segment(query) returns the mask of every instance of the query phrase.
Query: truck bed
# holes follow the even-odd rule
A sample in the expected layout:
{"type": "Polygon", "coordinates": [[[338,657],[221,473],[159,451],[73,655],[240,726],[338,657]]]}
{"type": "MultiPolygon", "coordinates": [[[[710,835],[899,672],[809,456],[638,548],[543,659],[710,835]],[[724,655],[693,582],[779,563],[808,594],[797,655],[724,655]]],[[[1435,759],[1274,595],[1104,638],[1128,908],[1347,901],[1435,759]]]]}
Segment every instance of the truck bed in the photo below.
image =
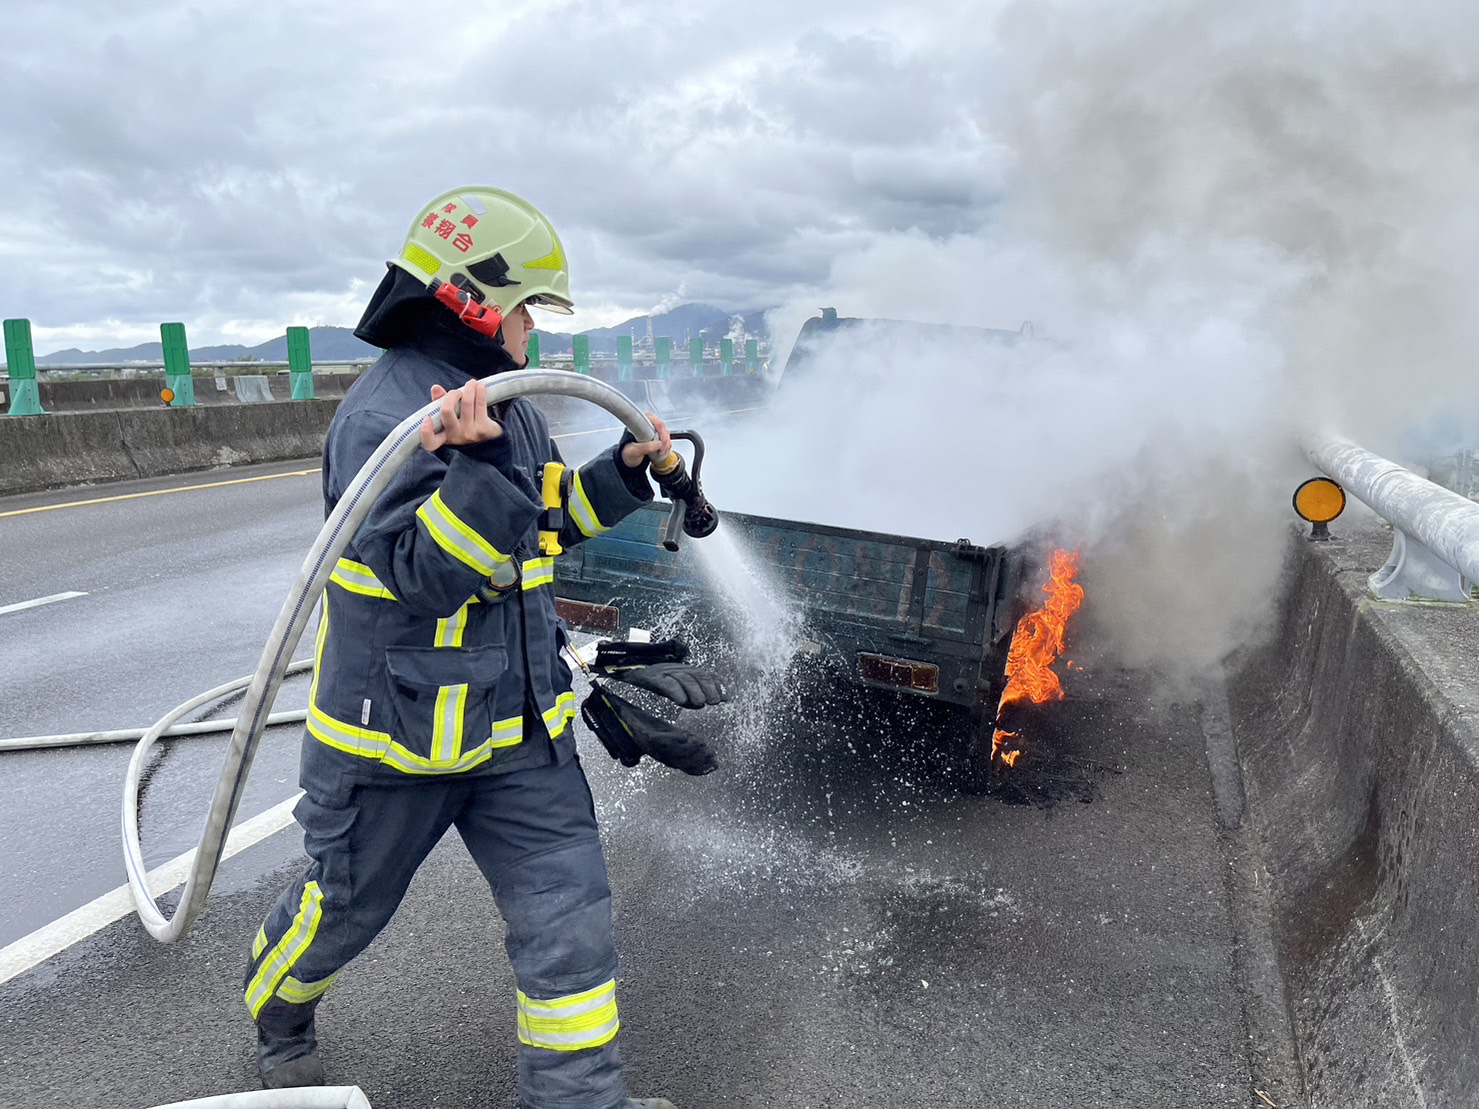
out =
{"type": "MultiPolygon", "coordinates": [[[[966,541],[942,542],[725,511],[720,527],[802,611],[806,637],[846,679],[859,685],[893,689],[964,707],[974,707],[999,673],[1013,618],[1006,600],[1014,590],[1007,550],[1002,546],[980,547],[966,541]]],[[[644,507],[607,533],[571,549],[556,564],[556,587],[563,617],[576,626],[611,634],[624,627],[663,626],[680,610],[713,616],[721,606],[700,564],[699,545],[719,539],[687,540],[676,554],[662,549],[659,539],[669,506],[656,502],[644,507]]]]}

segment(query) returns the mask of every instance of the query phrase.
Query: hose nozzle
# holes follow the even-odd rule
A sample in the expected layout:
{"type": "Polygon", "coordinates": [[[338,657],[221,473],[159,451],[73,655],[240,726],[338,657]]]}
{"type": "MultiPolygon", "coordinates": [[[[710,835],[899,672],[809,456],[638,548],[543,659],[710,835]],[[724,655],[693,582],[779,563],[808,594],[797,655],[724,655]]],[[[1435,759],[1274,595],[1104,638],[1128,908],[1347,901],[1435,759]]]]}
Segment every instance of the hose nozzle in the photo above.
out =
{"type": "Polygon", "coordinates": [[[651,464],[652,473],[664,495],[673,502],[673,510],[665,530],[662,545],[669,551],[677,551],[679,530],[694,538],[702,538],[711,534],[718,526],[719,514],[703,493],[699,476],[704,454],[703,440],[695,431],[671,432],[671,438],[687,440],[694,445],[694,463],[690,474],[683,457],[674,451],[651,464]]]}

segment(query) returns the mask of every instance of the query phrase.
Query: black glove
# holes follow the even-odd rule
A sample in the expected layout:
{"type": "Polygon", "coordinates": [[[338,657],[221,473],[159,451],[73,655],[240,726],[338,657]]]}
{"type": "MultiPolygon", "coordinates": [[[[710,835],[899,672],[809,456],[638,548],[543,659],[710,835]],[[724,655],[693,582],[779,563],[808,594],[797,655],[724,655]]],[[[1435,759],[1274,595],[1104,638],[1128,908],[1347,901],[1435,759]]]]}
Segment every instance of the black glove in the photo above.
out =
{"type": "Polygon", "coordinates": [[[718,762],[712,751],[703,741],[648,713],[613,693],[598,682],[592,682],[592,691],[580,708],[584,721],[613,757],[626,766],[635,767],[644,754],[662,763],[691,775],[704,775],[717,768],[718,762]]]}
{"type": "Polygon", "coordinates": [[[599,644],[592,668],[603,674],[664,697],[683,707],[696,709],[728,700],[719,677],[711,670],[691,666],[686,663],[688,647],[679,641],[668,640],[653,643],[605,642],[599,644]]]}

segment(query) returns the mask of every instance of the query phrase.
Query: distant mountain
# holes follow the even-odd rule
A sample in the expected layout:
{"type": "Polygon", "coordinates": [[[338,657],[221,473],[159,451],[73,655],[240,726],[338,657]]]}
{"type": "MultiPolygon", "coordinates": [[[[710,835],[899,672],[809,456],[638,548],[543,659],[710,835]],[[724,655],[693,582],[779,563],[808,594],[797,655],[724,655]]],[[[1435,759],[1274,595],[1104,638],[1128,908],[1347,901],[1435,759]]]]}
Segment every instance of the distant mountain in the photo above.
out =
{"type": "Polygon", "coordinates": [[[112,348],[101,351],[85,351],[75,348],[70,348],[45,355],[35,356],[36,365],[86,363],[100,363],[134,361],[162,361],[162,345],[156,342],[143,344],[129,348],[112,348]]]}
{"type": "MultiPolygon", "coordinates": [[[[315,327],[309,329],[310,348],[315,361],[329,361],[374,358],[380,354],[378,349],[354,337],[352,329],[339,327],[315,327]]],[[[131,361],[158,362],[162,360],[162,345],[154,341],[127,348],[115,348],[99,351],[84,351],[73,348],[35,358],[38,365],[127,362],[131,361]]],[[[190,348],[191,360],[198,362],[239,360],[244,356],[263,361],[287,361],[286,334],[251,347],[235,344],[190,348]]]]}
{"type": "MultiPolygon", "coordinates": [[[[323,361],[377,358],[381,353],[380,349],[355,337],[351,328],[337,327],[317,327],[309,329],[310,348],[315,361],[323,361]]],[[[287,343],[285,334],[250,349],[248,353],[265,360],[287,360],[287,343]]]]}

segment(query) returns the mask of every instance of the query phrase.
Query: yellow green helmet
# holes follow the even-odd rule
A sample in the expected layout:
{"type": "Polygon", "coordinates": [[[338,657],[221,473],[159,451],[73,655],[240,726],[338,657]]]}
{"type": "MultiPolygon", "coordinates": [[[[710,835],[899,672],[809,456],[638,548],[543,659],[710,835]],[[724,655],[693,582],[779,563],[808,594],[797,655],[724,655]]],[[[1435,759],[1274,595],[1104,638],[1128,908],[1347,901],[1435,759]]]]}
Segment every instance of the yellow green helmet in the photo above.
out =
{"type": "Polygon", "coordinates": [[[442,194],[425,207],[410,228],[400,255],[390,262],[428,285],[435,281],[447,282],[479,304],[494,304],[504,316],[523,303],[566,314],[573,312],[564,248],[548,219],[530,203],[504,190],[483,186],[469,186],[442,194]]]}

